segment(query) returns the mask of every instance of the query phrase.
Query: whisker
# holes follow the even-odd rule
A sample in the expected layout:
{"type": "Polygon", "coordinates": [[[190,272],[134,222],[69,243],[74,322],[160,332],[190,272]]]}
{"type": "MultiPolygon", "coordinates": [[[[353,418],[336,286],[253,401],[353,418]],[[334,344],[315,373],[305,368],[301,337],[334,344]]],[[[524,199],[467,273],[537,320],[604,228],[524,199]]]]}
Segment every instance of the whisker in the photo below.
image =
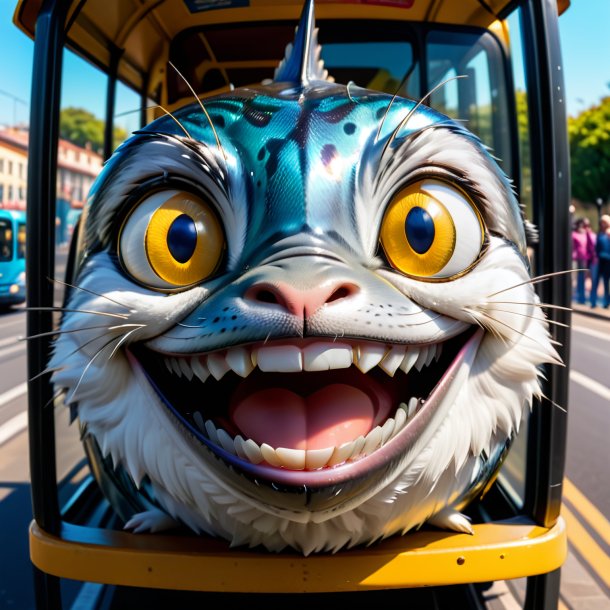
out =
{"type": "Polygon", "coordinates": [[[438,84],[422,97],[401,121],[388,140],[382,153],[382,156],[397,136],[399,131],[404,128],[414,114],[433,93],[445,85],[449,82],[463,78],[467,78],[467,75],[457,75],[444,80],[438,84]]]}
{"type": "Polygon", "coordinates": [[[181,128],[189,139],[193,140],[192,136],[190,134],[178,119],[168,110],[161,105],[157,103],[156,107],[160,108],[160,109],[173,119],[176,124],[181,128]]]}
{"type": "Polygon", "coordinates": [[[172,62],[168,60],[168,63],[175,71],[185,83],[197,101],[206,117],[207,120],[213,132],[216,142],[217,146],[219,150],[222,154],[225,160],[227,159],[226,153],[222,147],[221,143],[216,130],[213,124],[210,116],[201,100],[197,95],[194,89],[188,81],[172,62]]]}
{"type": "Polygon", "coordinates": [[[355,85],[354,81],[349,81],[346,86],[346,92],[349,99],[352,103],[358,103],[351,95],[350,91],[350,87],[351,85],[355,85]]]}
{"type": "Polygon", "coordinates": [[[51,331],[36,334],[18,338],[18,341],[25,341],[43,337],[74,333],[99,329],[105,329],[112,330],[134,326],[143,326],[138,324],[126,324],[115,326],[99,325],[72,329],[62,330],[58,329],[51,331]]]}
{"type": "Polygon", "coordinates": [[[50,280],[67,287],[80,290],[89,294],[103,298],[109,301],[126,309],[131,313],[131,308],[128,306],[113,299],[106,295],[99,293],[87,288],[77,285],[71,284],[61,280],[54,278],[47,278],[50,280]]]}
{"type": "Polygon", "coordinates": [[[529,284],[535,284],[549,279],[556,276],[569,274],[578,271],[582,271],[578,269],[572,270],[566,270],[555,272],[533,277],[528,280],[512,286],[501,290],[495,293],[486,296],[487,300],[488,299],[499,294],[506,292],[515,288],[523,286],[529,284]]]}
{"type": "Polygon", "coordinates": [[[105,312],[94,311],[92,310],[77,309],[58,307],[25,307],[24,309],[27,311],[43,311],[62,312],[66,312],[83,313],[88,314],[105,316],[123,319],[129,319],[129,316],[125,314],[120,314],[105,312]]]}
{"type": "Polygon", "coordinates": [[[140,330],[146,326],[147,325],[139,325],[139,328],[135,328],[132,330],[122,335],[121,339],[119,341],[108,358],[109,361],[114,355],[120,347],[126,340],[129,336],[140,330]]]}
{"type": "Polygon", "coordinates": [[[106,342],[93,356],[89,361],[85,367],[74,389],[71,393],[69,397],[65,398],[67,403],[73,402],[75,396],[83,380],[86,373],[100,354],[110,345],[115,341],[121,338],[114,337],[106,342]]]}
{"type": "Polygon", "coordinates": [[[43,410],[47,408],[52,404],[53,404],[58,397],[64,392],[64,388],[60,388],[47,402],[43,407],[43,410]]]}
{"type": "Polygon", "coordinates": [[[544,322],[558,326],[566,328],[570,328],[570,325],[565,324],[554,320],[548,319],[541,320],[541,319],[535,316],[526,314],[522,312],[520,312],[509,310],[499,309],[494,307],[492,311],[497,312],[505,313],[513,315],[517,315],[531,319],[537,320],[541,322],[544,322]]]}
{"type": "MultiPolygon", "coordinates": [[[[399,84],[396,91],[393,95],[385,111],[377,131],[374,142],[376,143],[378,140],[385,121],[394,102],[398,96],[400,91],[406,83],[412,74],[415,68],[416,64],[414,62],[407,71],[405,75],[399,84]]],[[[434,91],[431,91],[428,95],[429,95],[434,91]]],[[[425,99],[426,96],[421,100],[425,99]]]]}
{"type": "MultiPolygon", "coordinates": [[[[487,313],[482,311],[478,311],[478,314],[482,315],[488,318],[494,322],[502,325],[506,327],[512,331],[518,334],[543,347],[545,346],[535,339],[524,333],[514,328],[508,324],[492,316],[487,313]]],[[[550,340],[549,342],[555,345],[562,345],[556,341],[550,340]]],[[[556,364],[560,364],[565,367],[562,362],[556,362],[556,364]]]]}
{"type": "Polygon", "coordinates": [[[529,305],[542,308],[546,308],[567,311],[572,313],[573,309],[568,307],[561,306],[547,303],[530,303],[526,302],[506,301],[502,301],[492,300],[488,302],[491,304],[504,304],[525,305],[529,305]]]}

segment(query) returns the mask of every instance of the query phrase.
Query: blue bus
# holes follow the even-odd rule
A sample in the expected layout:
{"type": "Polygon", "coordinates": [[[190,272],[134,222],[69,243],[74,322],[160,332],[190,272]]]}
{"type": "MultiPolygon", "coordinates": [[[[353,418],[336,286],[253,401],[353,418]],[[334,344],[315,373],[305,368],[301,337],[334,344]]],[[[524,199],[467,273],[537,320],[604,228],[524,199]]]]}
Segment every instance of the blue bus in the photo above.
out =
{"type": "Polygon", "coordinates": [[[26,297],[25,286],[25,254],[26,220],[25,213],[20,211],[0,210],[0,308],[25,302],[26,297]]]}

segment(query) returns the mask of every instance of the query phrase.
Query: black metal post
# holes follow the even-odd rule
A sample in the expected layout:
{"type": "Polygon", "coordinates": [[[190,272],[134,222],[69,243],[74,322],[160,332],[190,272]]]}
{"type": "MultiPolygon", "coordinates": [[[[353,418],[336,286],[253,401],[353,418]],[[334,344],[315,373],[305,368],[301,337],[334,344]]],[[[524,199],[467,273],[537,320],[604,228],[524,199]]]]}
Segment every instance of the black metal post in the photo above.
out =
{"type": "MultiPolygon", "coordinates": [[[[45,0],[37,19],[32,85],[28,171],[27,217],[27,304],[29,308],[52,307],[54,291],[55,235],[56,183],[59,124],[60,90],[65,22],[70,0],[45,0]]],[[[57,495],[54,412],[49,375],[37,376],[46,368],[50,353],[50,337],[41,337],[28,342],[28,400],[30,467],[34,518],[43,529],[51,533],[59,533],[60,519],[57,495]]],[[[49,332],[54,324],[51,312],[32,309],[27,312],[27,332],[29,336],[49,332]]]]}
{"type": "MultiPolygon", "coordinates": [[[[564,81],[560,52],[556,2],[552,0],[535,0],[524,5],[523,15],[526,50],[528,94],[531,115],[532,165],[534,180],[535,221],[540,229],[540,239],[536,255],[538,275],[570,270],[570,220],[569,203],[570,189],[564,81]]],[[[548,398],[537,404],[530,418],[525,508],[540,525],[551,527],[560,514],[567,430],[567,413],[563,408],[568,406],[569,334],[566,328],[554,326],[552,330],[553,336],[563,347],[559,350],[567,368],[546,366],[543,392],[548,398]]],[[[566,273],[537,284],[542,302],[569,306],[571,285],[570,276],[566,273]]],[[[569,312],[553,309],[548,311],[548,317],[569,325],[569,312]]]]}
{"type": "Polygon", "coordinates": [[[108,72],[107,92],[106,103],[105,129],[104,134],[104,147],[103,151],[105,160],[109,159],[114,149],[114,118],[116,99],[116,89],[118,65],[123,51],[113,46],[111,50],[110,61],[108,72]]]}

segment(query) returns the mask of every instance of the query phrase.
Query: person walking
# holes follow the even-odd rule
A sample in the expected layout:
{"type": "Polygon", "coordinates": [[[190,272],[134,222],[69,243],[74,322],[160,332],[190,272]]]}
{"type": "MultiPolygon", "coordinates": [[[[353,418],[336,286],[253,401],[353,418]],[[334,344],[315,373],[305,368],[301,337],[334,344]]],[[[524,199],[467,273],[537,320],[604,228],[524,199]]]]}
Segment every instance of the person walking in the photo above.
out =
{"type": "Polygon", "coordinates": [[[610,215],[602,215],[600,219],[600,229],[597,237],[596,244],[597,263],[590,294],[591,302],[591,307],[595,308],[597,304],[597,296],[599,281],[602,280],[603,290],[603,307],[607,309],[610,305],[610,215]]]}
{"type": "Polygon", "coordinates": [[[575,223],[572,233],[572,253],[573,267],[576,271],[576,282],[575,299],[580,304],[585,304],[586,300],[585,291],[585,285],[586,275],[589,263],[588,243],[588,239],[583,218],[578,218],[575,223]]]}

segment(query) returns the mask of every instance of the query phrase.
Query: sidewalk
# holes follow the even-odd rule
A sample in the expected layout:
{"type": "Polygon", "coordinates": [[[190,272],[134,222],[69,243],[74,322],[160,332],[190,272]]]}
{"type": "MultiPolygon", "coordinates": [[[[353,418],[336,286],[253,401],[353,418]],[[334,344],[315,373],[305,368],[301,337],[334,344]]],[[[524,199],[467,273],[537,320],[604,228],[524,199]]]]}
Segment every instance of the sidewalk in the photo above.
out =
{"type": "Polygon", "coordinates": [[[595,308],[591,308],[591,306],[586,304],[584,305],[573,302],[571,306],[573,311],[573,313],[577,313],[593,317],[600,319],[604,319],[610,321],[610,308],[604,308],[599,305],[595,308]]]}

